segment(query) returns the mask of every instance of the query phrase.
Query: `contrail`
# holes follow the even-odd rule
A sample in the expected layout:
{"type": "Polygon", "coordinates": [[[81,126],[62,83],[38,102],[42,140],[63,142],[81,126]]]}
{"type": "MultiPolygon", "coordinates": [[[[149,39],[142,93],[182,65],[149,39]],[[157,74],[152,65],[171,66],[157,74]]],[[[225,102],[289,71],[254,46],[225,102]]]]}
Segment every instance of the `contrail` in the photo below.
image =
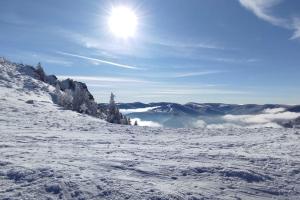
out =
{"type": "Polygon", "coordinates": [[[90,60],[106,64],[122,68],[131,69],[140,69],[138,68],[137,67],[123,64],[116,63],[108,61],[95,58],[88,57],[80,55],[68,53],[66,52],[57,51],[58,54],[65,55],[69,56],[83,59],[88,60],[90,60]]]}

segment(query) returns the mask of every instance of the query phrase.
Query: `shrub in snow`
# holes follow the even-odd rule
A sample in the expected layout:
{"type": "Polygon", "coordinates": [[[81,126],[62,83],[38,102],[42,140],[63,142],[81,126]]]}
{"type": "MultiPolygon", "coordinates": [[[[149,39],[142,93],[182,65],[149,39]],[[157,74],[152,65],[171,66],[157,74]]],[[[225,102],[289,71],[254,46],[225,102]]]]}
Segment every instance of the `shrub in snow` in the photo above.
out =
{"type": "Polygon", "coordinates": [[[62,91],[61,90],[59,84],[58,85],[57,83],[56,88],[54,92],[53,99],[56,104],[57,102],[57,104],[62,106],[67,109],[71,109],[73,108],[72,104],[73,100],[73,97],[70,90],[62,91]]]}
{"type": "Polygon", "coordinates": [[[88,112],[88,108],[84,102],[83,104],[81,104],[79,112],[82,113],[87,113],[88,112]]]}
{"type": "Polygon", "coordinates": [[[4,57],[0,57],[0,64],[4,64],[8,62],[4,57]]]}

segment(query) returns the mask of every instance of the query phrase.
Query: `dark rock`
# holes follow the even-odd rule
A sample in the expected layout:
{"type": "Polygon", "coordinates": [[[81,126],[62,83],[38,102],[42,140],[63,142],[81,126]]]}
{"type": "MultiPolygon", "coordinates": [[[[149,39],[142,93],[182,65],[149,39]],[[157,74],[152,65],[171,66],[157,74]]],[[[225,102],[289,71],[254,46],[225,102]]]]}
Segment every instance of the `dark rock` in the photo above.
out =
{"type": "Polygon", "coordinates": [[[8,171],[6,175],[8,178],[8,179],[16,181],[16,182],[19,181],[25,180],[30,181],[32,180],[32,177],[31,176],[34,172],[30,170],[24,169],[12,169],[8,171]]]}
{"type": "Polygon", "coordinates": [[[34,104],[34,101],[32,100],[27,100],[26,103],[29,104],[34,104]]]}
{"type": "Polygon", "coordinates": [[[49,84],[53,86],[55,86],[56,85],[58,81],[56,76],[54,75],[48,75],[50,76],[46,76],[45,81],[49,84]]]}
{"type": "Polygon", "coordinates": [[[250,171],[232,170],[225,170],[220,172],[223,176],[228,177],[239,178],[243,180],[251,183],[252,182],[259,182],[267,180],[271,180],[270,176],[264,175],[250,171]]]}
{"type": "Polygon", "coordinates": [[[62,190],[59,184],[51,184],[49,185],[45,185],[45,190],[50,193],[57,194],[59,194],[61,191],[62,190]]]}

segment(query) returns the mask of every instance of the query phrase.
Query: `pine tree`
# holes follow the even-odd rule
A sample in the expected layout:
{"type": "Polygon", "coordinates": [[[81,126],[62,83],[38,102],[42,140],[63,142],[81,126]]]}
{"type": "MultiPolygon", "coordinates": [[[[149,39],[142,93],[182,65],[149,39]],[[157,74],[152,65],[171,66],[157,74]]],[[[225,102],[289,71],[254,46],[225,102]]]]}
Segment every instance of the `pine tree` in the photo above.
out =
{"type": "Polygon", "coordinates": [[[41,81],[45,81],[46,74],[45,73],[42,67],[40,62],[39,62],[36,67],[36,73],[38,74],[39,78],[41,81]]]}
{"type": "Polygon", "coordinates": [[[128,116],[128,125],[131,125],[131,120],[128,116]]]}
{"type": "Polygon", "coordinates": [[[117,105],[115,101],[115,95],[112,93],[111,92],[110,100],[107,111],[107,118],[106,120],[111,123],[114,123],[126,125],[131,125],[131,122],[129,117],[127,117],[121,113],[120,113],[117,105]]]}
{"type": "Polygon", "coordinates": [[[111,123],[114,123],[121,124],[121,117],[122,117],[120,113],[119,114],[119,110],[115,102],[115,95],[112,93],[111,93],[109,106],[108,108],[108,112],[107,121],[111,123]]]}

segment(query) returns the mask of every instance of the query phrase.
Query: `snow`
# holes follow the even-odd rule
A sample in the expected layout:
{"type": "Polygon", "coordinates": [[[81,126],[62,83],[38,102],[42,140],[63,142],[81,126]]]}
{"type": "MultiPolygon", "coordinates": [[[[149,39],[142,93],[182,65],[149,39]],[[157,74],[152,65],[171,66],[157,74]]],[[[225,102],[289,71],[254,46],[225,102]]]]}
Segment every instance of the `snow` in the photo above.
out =
{"type": "Polygon", "coordinates": [[[300,193],[300,132],[294,129],[270,128],[248,129],[233,128],[219,129],[173,129],[130,126],[110,124],[96,118],[63,109],[53,104],[49,92],[54,89],[48,85],[17,72],[13,65],[5,65],[0,63],[0,199],[149,199],[153,200],[172,199],[299,199],[300,193]]]}
{"type": "Polygon", "coordinates": [[[153,127],[162,127],[162,125],[156,122],[152,121],[142,120],[139,118],[133,118],[132,117],[131,122],[133,126],[136,120],[137,124],[138,122],[138,126],[142,126],[153,127]]]}
{"type": "Polygon", "coordinates": [[[133,113],[146,112],[154,109],[159,107],[160,106],[156,106],[152,107],[139,108],[133,109],[120,109],[120,112],[126,115],[127,114],[133,113]]]}

